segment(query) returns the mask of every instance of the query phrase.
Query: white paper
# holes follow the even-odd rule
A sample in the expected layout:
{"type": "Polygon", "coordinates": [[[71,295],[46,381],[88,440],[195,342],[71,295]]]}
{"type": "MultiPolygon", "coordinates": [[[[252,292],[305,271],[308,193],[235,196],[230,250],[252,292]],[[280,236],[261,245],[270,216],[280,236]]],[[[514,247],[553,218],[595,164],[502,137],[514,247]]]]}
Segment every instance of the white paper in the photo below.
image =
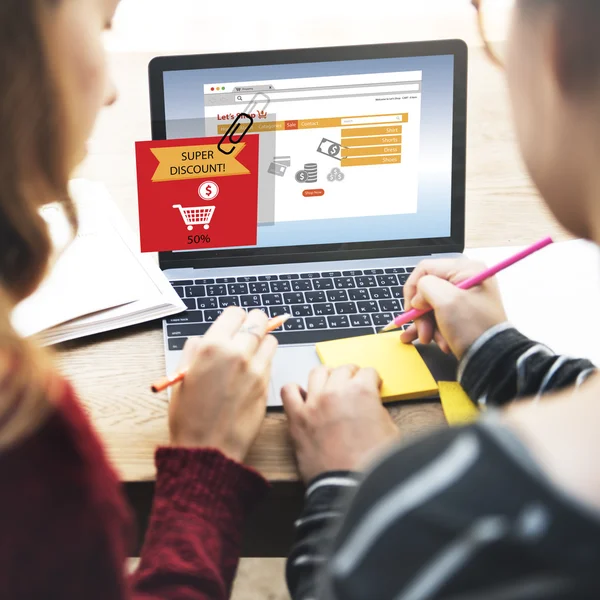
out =
{"type": "MultiPolygon", "coordinates": [[[[133,234],[102,184],[76,179],[71,184],[71,194],[78,208],[80,225],[77,238],[65,248],[45,281],[33,295],[17,306],[12,315],[13,326],[23,336],[40,335],[41,343],[56,343],[181,312],[185,306],[158,267],[148,256],[142,256],[135,247],[133,234]]],[[[67,244],[69,233],[61,212],[51,207],[42,213],[48,222],[55,246],[60,249],[67,244]]]]}
{"type": "MultiPolygon", "coordinates": [[[[594,336],[600,327],[600,251],[595,244],[580,239],[553,244],[501,272],[497,276],[508,318],[520,331],[532,339],[543,343],[556,353],[587,359],[600,366],[600,346],[594,336]]],[[[481,260],[491,267],[524,247],[483,248],[468,250],[464,253],[471,258],[481,260]]]]}

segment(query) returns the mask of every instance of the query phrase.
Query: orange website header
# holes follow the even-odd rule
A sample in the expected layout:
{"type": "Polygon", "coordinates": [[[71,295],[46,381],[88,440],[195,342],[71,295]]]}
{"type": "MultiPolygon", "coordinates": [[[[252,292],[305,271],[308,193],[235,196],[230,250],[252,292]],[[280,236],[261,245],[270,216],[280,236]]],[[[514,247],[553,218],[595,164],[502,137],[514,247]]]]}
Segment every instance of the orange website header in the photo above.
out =
{"type": "MultiPolygon", "coordinates": [[[[256,133],[274,131],[285,131],[340,127],[344,126],[343,135],[348,136],[357,131],[363,132],[367,130],[362,125],[371,124],[369,135],[372,130],[377,130],[372,133],[389,134],[402,134],[402,126],[397,123],[408,123],[408,113],[401,114],[373,115],[308,119],[264,122],[266,121],[255,121],[249,133],[256,133]],[[365,120],[365,122],[345,123],[349,119],[356,121],[365,120]],[[388,132],[386,125],[394,130],[388,132]],[[386,121],[387,116],[390,120],[386,121]]],[[[231,124],[224,124],[217,127],[218,134],[226,134],[231,124]]]]}

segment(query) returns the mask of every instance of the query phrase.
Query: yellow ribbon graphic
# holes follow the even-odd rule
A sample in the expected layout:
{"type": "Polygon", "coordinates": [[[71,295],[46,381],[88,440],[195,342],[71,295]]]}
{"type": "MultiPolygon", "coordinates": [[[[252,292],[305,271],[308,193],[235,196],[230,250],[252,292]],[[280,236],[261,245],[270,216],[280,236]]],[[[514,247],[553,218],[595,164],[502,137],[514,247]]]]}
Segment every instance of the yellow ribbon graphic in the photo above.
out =
{"type": "Polygon", "coordinates": [[[224,154],[218,150],[217,144],[186,146],[167,148],[155,148],[150,150],[159,161],[159,165],[152,178],[152,182],[160,182],[211,177],[223,177],[235,175],[250,174],[249,170],[235,159],[245,147],[245,143],[238,143],[230,155],[224,154]]]}

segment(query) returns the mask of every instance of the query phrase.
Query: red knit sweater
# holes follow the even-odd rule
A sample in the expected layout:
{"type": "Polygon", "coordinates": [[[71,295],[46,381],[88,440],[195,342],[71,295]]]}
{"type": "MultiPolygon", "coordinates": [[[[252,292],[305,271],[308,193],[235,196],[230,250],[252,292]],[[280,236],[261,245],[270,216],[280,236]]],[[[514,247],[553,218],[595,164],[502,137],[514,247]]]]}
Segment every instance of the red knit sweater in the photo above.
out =
{"type": "Polygon", "coordinates": [[[243,522],[248,511],[268,488],[264,479],[256,473],[228,459],[217,450],[203,449],[160,448],[156,454],[157,478],[153,512],[138,570],[129,580],[125,573],[125,560],[132,536],[130,515],[120,494],[118,479],[108,464],[102,448],[70,386],[65,386],[63,397],[56,411],[38,432],[15,448],[0,454],[0,598],[12,599],[108,600],[137,599],[218,600],[228,598],[238,562],[243,522]]]}

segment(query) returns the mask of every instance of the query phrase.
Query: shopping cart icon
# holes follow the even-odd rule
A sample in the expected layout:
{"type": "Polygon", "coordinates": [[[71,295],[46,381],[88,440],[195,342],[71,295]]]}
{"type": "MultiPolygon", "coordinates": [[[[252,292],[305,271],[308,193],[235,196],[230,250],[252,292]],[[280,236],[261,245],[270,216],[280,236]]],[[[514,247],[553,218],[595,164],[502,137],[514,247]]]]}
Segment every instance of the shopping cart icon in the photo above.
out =
{"type": "Polygon", "coordinates": [[[197,225],[203,225],[205,230],[209,229],[209,225],[216,207],[215,206],[191,207],[187,207],[185,208],[180,205],[173,205],[173,208],[178,208],[188,230],[193,230],[193,227],[197,225]]]}

